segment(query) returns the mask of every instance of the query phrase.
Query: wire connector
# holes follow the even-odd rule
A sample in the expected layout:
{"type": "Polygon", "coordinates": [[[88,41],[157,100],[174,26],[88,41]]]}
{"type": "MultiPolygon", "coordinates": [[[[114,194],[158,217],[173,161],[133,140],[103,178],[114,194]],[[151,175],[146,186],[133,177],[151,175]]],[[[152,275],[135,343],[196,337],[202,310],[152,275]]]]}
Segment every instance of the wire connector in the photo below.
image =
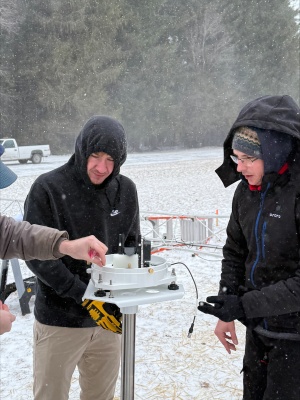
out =
{"type": "Polygon", "coordinates": [[[187,337],[190,338],[191,338],[192,332],[193,334],[194,325],[194,321],[193,321],[189,329],[187,337]]]}

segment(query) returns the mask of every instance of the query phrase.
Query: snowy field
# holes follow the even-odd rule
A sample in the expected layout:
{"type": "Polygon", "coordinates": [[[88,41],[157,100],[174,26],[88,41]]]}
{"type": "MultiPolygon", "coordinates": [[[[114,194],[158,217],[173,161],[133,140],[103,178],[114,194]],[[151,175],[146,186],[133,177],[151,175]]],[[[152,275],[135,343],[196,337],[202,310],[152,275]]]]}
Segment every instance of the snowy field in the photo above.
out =
{"type": "MultiPolygon", "coordinates": [[[[242,325],[236,325],[239,342],[237,351],[229,355],[217,340],[213,332],[217,320],[213,317],[197,312],[195,288],[188,270],[181,264],[175,265],[178,283],[183,284],[185,291],[184,297],[180,300],[140,306],[137,315],[135,367],[135,400],[242,400],[242,377],[241,373],[244,342],[244,329],[242,325]],[[187,334],[195,313],[197,315],[192,336],[188,339],[187,334]]],[[[190,270],[196,282],[200,300],[217,293],[222,253],[220,249],[225,239],[224,229],[230,212],[232,195],[236,185],[225,189],[214,171],[222,162],[222,149],[213,147],[185,151],[130,154],[121,172],[133,179],[137,186],[142,213],[149,214],[159,212],[183,215],[205,216],[218,214],[219,218],[213,219],[213,230],[218,234],[209,241],[218,248],[197,248],[197,255],[193,253],[194,248],[181,248],[160,252],[159,255],[171,263],[184,263],[190,270]]],[[[0,336],[0,400],[32,400],[32,337],[33,313],[22,316],[16,293],[11,293],[6,302],[17,317],[11,332],[0,336]]],[[[32,183],[37,176],[62,164],[67,160],[69,156],[51,156],[38,165],[9,163],[9,167],[15,171],[19,178],[12,186],[0,191],[0,211],[5,214],[18,213],[18,208],[24,200],[32,183]],[[12,208],[7,208],[8,199],[18,200],[12,208]]],[[[78,374],[75,370],[70,391],[70,400],[79,400],[78,374]]],[[[33,275],[21,261],[23,278],[33,275]]],[[[120,400],[120,377],[116,389],[115,400],[120,400]]],[[[34,306],[34,296],[29,303],[32,311],[34,306]]],[[[9,281],[14,280],[10,271],[9,281]]]]}

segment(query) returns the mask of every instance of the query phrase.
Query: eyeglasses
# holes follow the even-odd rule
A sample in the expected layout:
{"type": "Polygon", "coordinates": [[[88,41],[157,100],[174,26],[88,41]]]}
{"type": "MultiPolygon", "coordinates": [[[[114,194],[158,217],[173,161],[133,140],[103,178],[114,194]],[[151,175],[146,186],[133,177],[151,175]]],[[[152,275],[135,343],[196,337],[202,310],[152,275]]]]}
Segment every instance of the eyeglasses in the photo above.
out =
{"type": "Polygon", "coordinates": [[[238,157],[234,155],[230,155],[231,158],[235,164],[238,164],[239,160],[242,164],[249,166],[253,164],[253,162],[257,160],[258,158],[253,157],[249,157],[239,158],[238,157]]]}

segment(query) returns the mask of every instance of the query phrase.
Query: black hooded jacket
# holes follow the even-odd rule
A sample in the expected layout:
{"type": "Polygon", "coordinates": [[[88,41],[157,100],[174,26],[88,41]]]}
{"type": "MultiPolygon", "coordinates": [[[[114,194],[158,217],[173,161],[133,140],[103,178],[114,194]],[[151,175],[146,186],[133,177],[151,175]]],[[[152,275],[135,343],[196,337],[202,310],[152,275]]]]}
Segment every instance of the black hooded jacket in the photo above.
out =
{"type": "Polygon", "coordinates": [[[257,130],[261,144],[263,159],[270,172],[264,174],[260,190],[251,190],[244,178],[238,185],[234,195],[230,220],[227,229],[227,239],[223,251],[222,271],[220,285],[220,294],[243,294],[242,301],[247,318],[259,320],[258,331],[266,336],[291,338],[300,341],[300,150],[300,109],[290,96],[266,96],[253,101],[243,108],[228,134],[224,144],[224,163],[216,171],[226,187],[242,177],[236,172],[236,166],[229,157],[232,152],[231,145],[235,129],[240,126],[252,127],[257,130]],[[274,150],[279,151],[278,138],[283,141],[292,142],[292,151],[287,160],[287,164],[282,173],[272,170],[272,165],[277,165],[274,150]]]}
{"type": "MultiPolygon", "coordinates": [[[[88,120],[76,140],[75,152],[67,163],[56,169],[37,178],[26,199],[24,219],[32,223],[54,227],[61,230],[67,230],[71,239],[76,239],[93,234],[109,248],[107,254],[118,252],[119,234],[124,234],[126,244],[133,241],[137,242],[140,231],[139,224],[139,211],[137,194],[135,184],[128,178],[120,174],[120,168],[126,159],[126,139],[123,127],[114,119],[104,116],[95,116],[88,120]],[[110,155],[114,160],[114,168],[112,174],[100,185],[92,184],[87,174],[87,159],[94,152],[104,152],[110,155]]],[[[67,327],[90,327],[96,325],[88,313],[81,305],[83,296],[91,275],[86,272],[88,267],[85,261],[78,261],[66,256],[59,260],[43,261],[34,260],[26,263],[37,277],[37,290],[35,304],[35,318],[43,324],[67,327]]]]}

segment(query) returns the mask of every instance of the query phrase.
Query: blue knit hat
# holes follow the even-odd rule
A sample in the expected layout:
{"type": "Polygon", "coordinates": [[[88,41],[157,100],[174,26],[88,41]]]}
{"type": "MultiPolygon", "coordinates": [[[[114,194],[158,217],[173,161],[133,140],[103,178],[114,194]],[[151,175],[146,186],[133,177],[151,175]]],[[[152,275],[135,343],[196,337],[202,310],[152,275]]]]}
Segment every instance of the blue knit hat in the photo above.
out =
{"type": "MultiPolygon", "coordinates": [[[[17,177],[17,175],[5,165],[3,163],[0,158],[0,189],[6,188],[16,181],[17,177]]],[[[5,149],[0,143],[0,157],[2,156],[5,150],[5,149]]]]}
{"type": "Polygon", "coordinates": [[[258,136],[256,132],[247,126],[243,126],[236,129],[233,139],[232,144],[232,149],[240,151],[246,154],[251,157],[262,159],[263,158],[262,154],[262,150],[258,136]]]}

